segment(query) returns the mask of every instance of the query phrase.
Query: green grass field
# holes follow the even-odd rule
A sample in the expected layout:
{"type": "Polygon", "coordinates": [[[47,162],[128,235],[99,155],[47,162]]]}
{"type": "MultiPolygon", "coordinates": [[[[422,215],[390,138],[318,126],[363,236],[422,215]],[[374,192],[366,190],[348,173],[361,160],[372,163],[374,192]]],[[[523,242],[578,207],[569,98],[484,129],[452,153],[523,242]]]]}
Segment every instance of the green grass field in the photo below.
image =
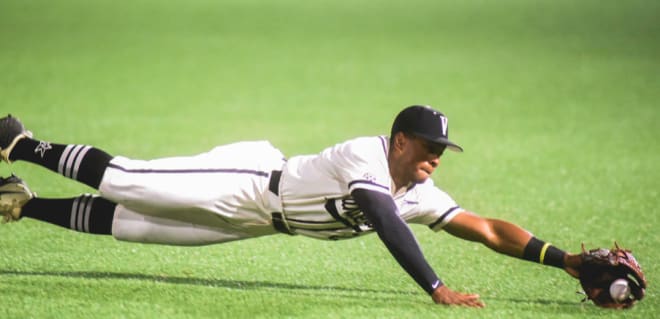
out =
{"type": "MultiPolygon", "coordinates": [[[[432,104],[450,117],[451,135],[467,152],[445,156],[434,181],[466,208],[487,216],[509,220],[574,253],[583,241],[588,247],[609,247],[615,239],[635,252],[650,281],[647,297],[631,311],[608,311],[580,301],[577,282],[560,271],[498,255],[481,246],[412,226],[428,259],[450,288],[480,294],[488,307],[478,310],[435,305],[398,266],[375,235],[344,242],[326,242],[300,237],[274,236],[216,246],[186,248],[122,243],[108,237],[79,234],[32,220],[0,226],[0,318],[653,318],[658,317],[660,179],[660,1],[426,1],[326,0],[314,1],[217,1],[203,0],[181,1],[43,1],[7,0],[0,2],[0,113],[14,113],[40,138],[56,142],[94,144],[114,154],[147,158],[200,153],[222,143],[266,138],[289,155],[315,153],[327,146],[358,135],[387,134],[394,114],[409,104],[432,104]]],[[[1,164],[0,175],[16,172],[42,197],[70,197],[92,190],[33,165],[1,164]]]]}

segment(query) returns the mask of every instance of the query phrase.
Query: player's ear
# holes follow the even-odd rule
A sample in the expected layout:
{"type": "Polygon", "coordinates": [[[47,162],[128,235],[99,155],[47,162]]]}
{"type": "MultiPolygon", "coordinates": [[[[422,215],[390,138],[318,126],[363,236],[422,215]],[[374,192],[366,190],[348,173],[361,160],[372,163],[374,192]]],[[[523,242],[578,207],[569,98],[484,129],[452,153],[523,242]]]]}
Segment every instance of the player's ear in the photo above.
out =
{"type": "Polygon", "coordinates": [[[393,140],[393,144],[394,148],[399,150],[403,149],[405,145],[408,141],[407,137],[404,132],[398,132],[394,135],[393,140]]]}

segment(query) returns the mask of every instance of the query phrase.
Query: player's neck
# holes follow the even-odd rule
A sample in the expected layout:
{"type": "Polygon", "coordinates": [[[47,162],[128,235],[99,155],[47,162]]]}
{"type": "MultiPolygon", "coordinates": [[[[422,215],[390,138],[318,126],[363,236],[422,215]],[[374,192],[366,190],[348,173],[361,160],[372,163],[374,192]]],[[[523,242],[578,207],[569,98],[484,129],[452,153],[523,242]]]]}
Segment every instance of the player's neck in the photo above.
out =
{"type": "Polygon", "coordinates": [[[392,185],[394,188],[392,193],[396,193],[403,188],[409,186],[410,182],[401,177],[402,175],[401,173],[397,171],[397,165],[393,165],[391,158],[388,162],[389,168],[390,177],[392,181],[392,185]]]}

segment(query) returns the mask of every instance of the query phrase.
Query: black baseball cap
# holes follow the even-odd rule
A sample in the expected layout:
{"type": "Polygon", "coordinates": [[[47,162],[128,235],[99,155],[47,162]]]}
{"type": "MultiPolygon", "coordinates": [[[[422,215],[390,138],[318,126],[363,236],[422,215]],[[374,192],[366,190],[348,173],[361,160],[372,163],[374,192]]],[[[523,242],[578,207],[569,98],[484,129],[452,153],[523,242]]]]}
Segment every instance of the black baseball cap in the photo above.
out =
{"type": "Polygon", "coordinates": [[[412,134],[431,142],[445,145],[449,149],[456,152],[463,152],[462,148],[448,139],[448,121],[446,116],[442,113],[428,106],[422,105],[414,105],[406,108],[399,113],[395,119],[391,131],[392,138],[396,133],[401,132],[412,134]]]}

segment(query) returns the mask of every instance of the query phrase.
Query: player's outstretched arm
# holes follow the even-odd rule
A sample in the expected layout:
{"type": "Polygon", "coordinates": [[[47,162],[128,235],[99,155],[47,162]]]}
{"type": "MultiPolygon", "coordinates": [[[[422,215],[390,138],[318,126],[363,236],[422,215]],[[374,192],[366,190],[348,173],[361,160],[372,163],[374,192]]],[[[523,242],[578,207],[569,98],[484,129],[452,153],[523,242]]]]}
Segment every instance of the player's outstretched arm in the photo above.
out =
{"type": "Polygon", "coordinates": [[[466,295],[454,292],[448,289],[440,280],[425,259],[411,231],[397,213],[397,208],[391,196],[379,192],[362,189],[356,189],[351,194],[367,218],[372,224],[378,235],[393,256],[403,268],[432,298],[436,303],[445,304],[453,304],[465,306],[482,307],[483,305],[478,299],[478,295],[466,295]]]}
{"type": "Polygon", "coordinates": [[[549,244],[535,238],[531,233],[516,225],[502,220],[485,218],[470,212],[464,212],[454,217],[444,228],[450,234],[460,238],[481,243],[495,251],[506,255],[556,267],[564,269],[570,275],[577,278],[579,274],[578,270],[582,260],[580,255],[567,253],[549,244]]]}

